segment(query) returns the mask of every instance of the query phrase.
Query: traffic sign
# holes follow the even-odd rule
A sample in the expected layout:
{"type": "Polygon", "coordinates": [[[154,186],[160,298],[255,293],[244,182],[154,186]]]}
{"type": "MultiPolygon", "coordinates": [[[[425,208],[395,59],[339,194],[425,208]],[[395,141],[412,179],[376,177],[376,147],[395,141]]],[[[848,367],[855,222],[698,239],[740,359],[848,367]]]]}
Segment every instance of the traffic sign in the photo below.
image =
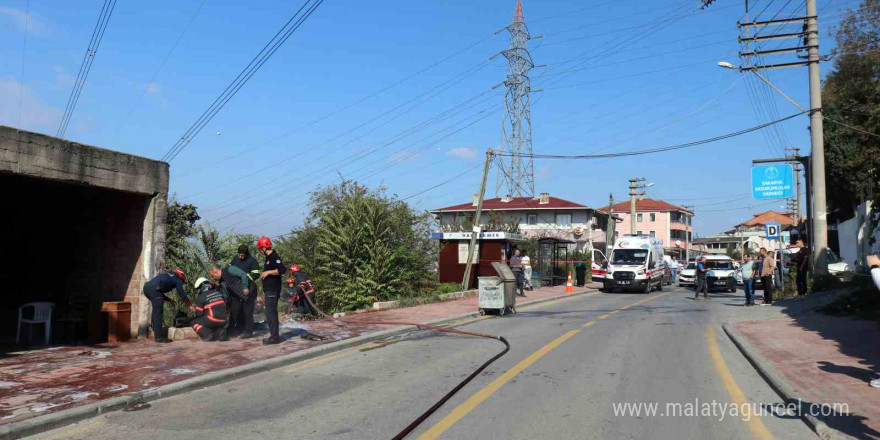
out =
{"type": "Polygon", "coordinates": [[[780,240],[780,224],[777,222],[766,222],[766,238],[770,240],[780,240]]]}
{"type": "Polygon", "coordinates": [[[760,200],[789,198],[793,196],[793,165],[783,164],[782,165],[760,166],[756,166],[752,167],[752,181],[753,197],[760,200]]]}

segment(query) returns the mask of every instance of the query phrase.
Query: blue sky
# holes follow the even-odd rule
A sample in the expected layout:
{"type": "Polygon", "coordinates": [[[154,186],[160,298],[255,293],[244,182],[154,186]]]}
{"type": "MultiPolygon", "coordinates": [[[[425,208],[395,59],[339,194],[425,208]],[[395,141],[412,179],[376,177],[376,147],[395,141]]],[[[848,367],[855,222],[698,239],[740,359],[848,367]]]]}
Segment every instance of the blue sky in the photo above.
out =
{"type": "MultiPolygon", "coordinates": [[[[418,208],[431,209],[467,201],[478,188],[483,152],[500,144],[502,88],[491,89],[505,78],[504,57],[488,58],[507,47],[507,31],[492,35],[510,22],[516,0],[451,0],[346,2],[327,0],[171,164],[171,190],[179,200],[199,205],[202,216],[219,228],[269,235],[284,233],[302,220],[310,191],[345,176],[407,198],[459,175],[454,181],[408,199],[418,208]]],[[[743,16],[743,1],[719,0],[701,13],[696,0],[617,1],[525,0],[523,8],[532,36],[545,36],[528,43],[536,64],[547,66],[534,70],[532,115],[534,152],[556,154],[617,152],[669,145],[724,134],[760,124],[755,108],[783,117],[797,112],[790,104],[765,89],[754,88],[756,100],[749,99],[749,82],[738,73],[715,66],[721,59],[739,64],[736,21],[743,16]]],[[[70,140],[159,159],[300,6],[289,1],[155,0],[152,2],[118,2],[66,135],[70,140]]],[[[809,147],[806,115],[769,130],[676,152],[596,161],[535,161],[536,190],[595,207],[626,197],[629,177],[644,177],[655,184],[647,196],[695,206],[697,235],[717,233],[765,209],[780,209],[785,201],[757,202],[749,194],[749,171],[752,158],[778,157],[785,146],[809,147]]],[[[103,1],[3,0],[0,4],[0,123],[54,135],[103,1]]],[[[808,104],[806,68],[769,71],[772,81],[803,106],[808,104]]],[[[819,0],[822,54],[834,45],[828,33],[843,10],[858,2],[819,0]]],[[[803,0],[752,0],[754,13],[768,7],[760,19],[802,13],[803,0]]],[[[791,55],[767,59],[788,62],[791,55]]]]}

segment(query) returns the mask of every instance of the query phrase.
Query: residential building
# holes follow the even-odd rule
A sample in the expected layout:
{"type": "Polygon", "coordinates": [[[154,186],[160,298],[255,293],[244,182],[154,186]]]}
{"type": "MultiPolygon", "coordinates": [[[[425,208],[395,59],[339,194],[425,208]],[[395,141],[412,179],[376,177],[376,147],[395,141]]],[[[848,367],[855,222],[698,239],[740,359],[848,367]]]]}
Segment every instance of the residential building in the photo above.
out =
{"type": "MultiPolygon", "coordinates": [[[[569,251],[589,249],[591,245],[597,249],[604,249],[605,235],[606,215],[597,216],[596,211],[588,206],[551,196],[547,193],[543,193],[538,197],[507,197],[487,199],[483,201],[480,225],[485,230],[516,230],[526,238],[553,238],[568,244],[569,251]]],[[[476,196],[471,203],[459,204],[429,211],[434,215],[442,229],[449,232],[458,230],[469,231],[472,224],[477,202],[476,196]]]]}
{"type": "MultiPolygon", "coordinates": [[[[660,238],[663,242],[664,248],[667,254],[679,258],[685,258],[685,253],[691,249],[692,236],[693,232],[692,220],[694,213],[686,208],[668,203],[664,201],[647,198],[643,198],[636,201],[636,234],[660,238]]],[[[629,201],[624,201],[613,206],[614,214],[622,220],[616,223],[615,236],[621,236],[631,234],[631,206],[629,201]]],[[[601,212],[608,213],[609,207],[600,208],[601,212]]]]}

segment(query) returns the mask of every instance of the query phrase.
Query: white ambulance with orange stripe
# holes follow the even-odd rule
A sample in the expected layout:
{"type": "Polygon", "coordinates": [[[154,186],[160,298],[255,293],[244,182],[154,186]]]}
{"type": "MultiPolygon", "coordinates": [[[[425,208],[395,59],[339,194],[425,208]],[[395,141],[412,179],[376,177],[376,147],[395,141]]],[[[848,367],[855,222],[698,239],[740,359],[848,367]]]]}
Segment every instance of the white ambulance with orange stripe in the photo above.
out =
{"type": "Polygon", "coordinates": [[[663,243],[660,239],[644,235],[626,235],[616,241],[608,260],[607,275],[604,281],[604,291],[627,290],[635,290],[648,293],[655,289],[662,290],[666,266],[663,260],[663,243]]]}

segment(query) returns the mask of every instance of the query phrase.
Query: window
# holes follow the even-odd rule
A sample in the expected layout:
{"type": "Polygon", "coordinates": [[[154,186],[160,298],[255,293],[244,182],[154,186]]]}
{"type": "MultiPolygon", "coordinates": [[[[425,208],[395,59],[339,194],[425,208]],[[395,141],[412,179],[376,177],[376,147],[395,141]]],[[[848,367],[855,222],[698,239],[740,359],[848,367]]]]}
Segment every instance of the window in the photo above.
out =
{"type": "MultiPolygon", "coordinates": [[[[655,238],[656,237],[655,232],[656,231],[650,231],[649,234],[651,238],[655,238]]],[[[652,215],[653,217],[653,214],[652,215]]]]}
{"type": "Polygon", "coordinates": [[[638,231],[637,230],[636,235],[643,235],[643,231],[638,231]]]}
{"type": "Polygon", "coordinates": [[[528,214],[527,217],[527,224],[530,225],[537,225],[537,214],[528,214]]]}
{"type": "Polygon", "coordinates": [[[638,213],[637,216],[637,222],[642,222],[643,220],[643,215],[642,213],[638,213]]]}
{"type": "Polygon", "coordinates": [[[570,226],[571,224],[571,214],[556,214],[556,224],[559,226],[570,226]]]}
{"type": "Polygon", "coordinates": [[[656,213],[650,213],[649,216],[651,222],[655,222],[656,220],[656,213]]]}

